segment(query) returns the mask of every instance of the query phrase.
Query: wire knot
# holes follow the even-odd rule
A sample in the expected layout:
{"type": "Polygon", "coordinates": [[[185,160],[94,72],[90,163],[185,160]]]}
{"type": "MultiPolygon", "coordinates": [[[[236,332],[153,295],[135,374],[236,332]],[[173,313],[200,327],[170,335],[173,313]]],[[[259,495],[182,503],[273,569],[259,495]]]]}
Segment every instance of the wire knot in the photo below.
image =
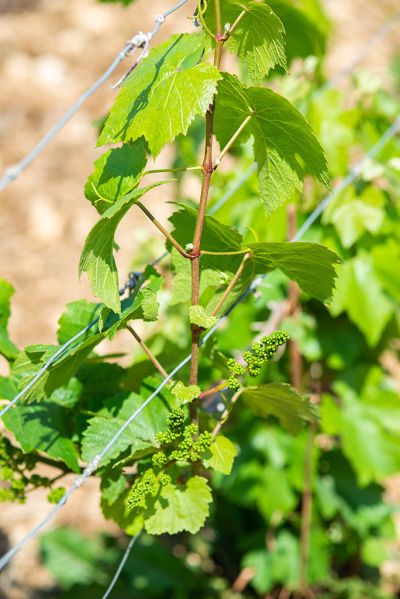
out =
{"type": "Polygon", "coordinates": [[[155,17],[155,22],[161,25],[164,24],[164,23],[166,19],[164,15],[160,14],[155,17]]]}

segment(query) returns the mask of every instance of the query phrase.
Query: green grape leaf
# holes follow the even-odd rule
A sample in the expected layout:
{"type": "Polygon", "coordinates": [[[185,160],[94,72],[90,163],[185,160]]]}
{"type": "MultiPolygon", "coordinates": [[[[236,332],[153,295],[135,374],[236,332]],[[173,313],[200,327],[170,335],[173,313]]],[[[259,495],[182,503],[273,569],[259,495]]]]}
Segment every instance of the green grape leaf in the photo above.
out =
{"type": "MultiPolygon", "coordinates": [[[[169,393],[164,388],[153,400],[132,422],[103,459],[101,465],[103,466],[116,459],[124,452],[129,449],[131,453],[156,446],[155,436],[158,432],[162,432],[167,426],[167,420],[170,410],[175,404],[175,400],[171,399],[169,393]]],[[[150,394],[149,389],[143,388],[143,397],[132,392],[122,403],[119,397],[116,401],[120,407],[116,415],[115,409],[103,410],[101,414],[89,420],[87,429],[83,432],[82,451],[82,457],[85,462],[90,462],[107,444],[131,415],[140,407],[150,394]]]]}
{"type": "Polygon", "coordinates": [[[127,488],[126,479],[122,472],[116,469],[108,468],[101,475],[101,484],[100,486],[102,494],[102,499],[109,505],[114,504],[127,488]]]}
{"type": "Polygon", "coordinates": [[[209,513],[209,505],[212,500],[211,491],[206,479],[199,476],[191,477],[185,484],[172,483],[161,487],[157,496],[148,500],[148,506],[144,514],[146,531],[150,534],[156,535],[165,534],[176,534],[183,531],[187,531],[194,534],[202,527],[209,513]]]}
{"type": "Polygon", "coordinates": [[[337,316],[346,310],[350,319],[362,332],[365,336],[369,346],[374,347],[379,341],[385,328],[394,312],[394,306],[385,295],[381,287],[380,282],[374,271],[371,257],[365,254],[359,254],[358,256],[345,262],[338,271],[338,279],[330,308],[333,315],[337,316]]]}
{"type": "Polygon", "coordinates": [[[372,389],[371,398],[364,387],[361,393],[355,393],[353,389],[342,383],[336,383],[334,389],[341,401],[340,411],[338,411],[338,431],[342,440],[343,452],[354,468],[360,485],[364,486],[374,481],[380,482],[399,471],[400,465],[400,449],[398,441],[400,430],[400,421],[398,411],[398,396],[395,391],[390,392],[384,391],[379,385],[372,389]]]}
{"type": "Polygon", "coordinates": [[[112,148],[95,161],[94,166],[94,171],[89,177],[85,186],[85,196],[93,205],[100,214],[104,213],[107,209],[119,199],[137,187],[139,183],[147,162],[146,155],[146,148],[143,139],[139,139],[135,142],[125,144],[118,148],[112,148]]]}
{"type": "Polygon", "coordinates": [[[14,292],[14,288],[4,279],[0,278],[0,355],[3,355],[6,359],[11,360],[15,359],[19,353],[18,349],[10,339],[8,334],[7,327],[10,314],[10,300],[14,292]]]}
{"type": "Polygon", "coordinates": [[[398,243],[395,239],[389,239],[383,244],[374,246],[372,250],[372,258],[374,270],[380,283],[385,291],[389,293],[397,302],[400,302],[400,279],[398,275],[400,271],[400,247],[398,243]]]}
{"type": "Polygon", "coordinates": [[[186,68],[184,63],[193,56],[199,57],[205,46],[205,36],[201,34],[174,35],[165,43],[151,50],[148,57],[140,63],[124,83],[101,133],[98,141],[99,145],[121,141],[134,140],[143,136],[147,142],[151,153],[155,158],[164,146],[181,133],[186,134],[188,128],[195,116],[205,114],[215,95],[218,81],[222,78],[217,68],[209,64],[202,63],[186,68]]]}
{"type": "Polygon", "coordinates": [[[363,234],[367,231],[375,235],[379,232],[382,226],[384,218],[384,210],[378,207],[369,205],[359,199],[354,199],[349,203],[345,203],[334,211],[331,219],[338,233],[344,247],[348,248],[354,245],[363,234]]]}
{"type": "MultiPolygon", "coordinates": [[[[135,319],[151,320],[156,312],[158,307],[155,291],[159,285],[162,278],[150,267],[143,273],[143,278],[148,278],[148,285],[122,301],[122,310],[120,316],[109,310],[104,316],[102,330],[99,330],[99,323],[95,325],[60,356],[56,361],[39,379],[24,396],[24,401],[41,400],[51,396],[55,390],[66,384],[98,344],[108,336],[113,336],[119,329],[123,328],[126,322],[135,319]]],[[[19,354],[12,367],[12,373],[18,383],[20,389],[27,385],[52,355],[61,348],[57,346],[38,346],[28,346],[19,354]]],[[[66,341],[72,337],[84,326],[94,318],[94,304],[90,304],[85,301],[77,301],[68,305],[65,313],[60,319],[59,338],[66,341]]]]}
{"type": "MultiPolygon", "coordinates": [[[[242,236],[236,229],[221,222],[213,216],[206,215],[202,233],[202,247],[208,251],[214,251],[219,252],[240,250],[242,247],[242,236]]],[[[189,206],[182,204],[176,204],[179,209],[172,214],[169,218],[174,227],[173,233],[175,238],[182,244],[185,245],[193,240],[194,233],[198,212],[197,210],[189,206]]]]}
{"type": "MultiPolygon", "coordinates": [[[[258,84],[262,81],[272,68],[278,65],[286,69],[285,41],[284,36],[285,30],[279,18],[268,5],[252,1],[242,2],[238,0],[225,0],[221,5],[221,17],[223,25],[228,24],[232,26],[240,15],[244,13],[225,45],[232,52],[237,55],[240,61],[246,68],[252,83],[258,84]]],[[[216,32],[214,1],[210,1],[205,16],[205,20],[210,30],[216,32]]]]}
{"type": "Polygon", "coordinates": [[[3,420],[7,429],[12,432],[24,452],[41,451],[56,459],[62,460],[65,464],[75,472],[80,472],[77,449],[71,439],[72,435],[72,428],[69,423],[69,410],[51,402],[44,402],[39,404],[35,403],[28,405],[19,404],[5,414],[3,420]]]}
{"type": "MultiPolygon", "coordinates": [[[[170,305],[184,304],[191,304],[191,266],[188,260],[179,254],[176,250],[172,250],[172,266],[175,274],[173,281],[171,301],[170,305]]],[[[219,298],[221,294],[226,288],[228,281],[227,276],[220,270],[215,270],[212,268],[203,268],[204,264],[208,260],[204,260],[202,264],[200,275],[200,300],[207,308],[212,309],[214,304],[219,298]]],[[[208,255],[203,257],[207,259],[208,255]]]]}
{"type": "Polygon", "coordinates": [[[204,464],[206,468],[212,468],[212,469],[227,475],[231,474],[234,460],[237,454],[237,451],[233,443],[227,438],[222,435],[218,435],[215,440],[210,449],[212,455],[211,458],[204,460],[204,464]]]}
{"type": "MultiPolygon", "coordinates": [[[[99,316],[100,305],[89,302],[85,299],[72,302],[67,304],[65,312],[61,316],[58,322],[59,326],[57,333],[58,342],[62,345],[79,333],[99,316]]],[[[83,335],[78,339],[81,341],[88,339],[92,334],[90,330],[83,335]]]]}
{"type": "Polygon", "coordinates": [[[282,22],[286,33],[285,37],[286,47],[286,54],[289,64],[293,59],[298,57],[305,58],[312,56],[323,56],[326,49],[326,43],[327,35],[325,31],[327,27],[324,21],[324,15],[322,11],[317,9],[316,3],[313,3],[313,7],[308,13],[301,7],[293,6],[285,0],[268,0],[268,4],[276,14],[282,22]]]}
{"type": "Polygon", "coordinates": [[[182,381],[178,381],[171,391],[172,395],[179,400],[184,404],[189,403],[200,396],[201,390],[197,385],[193,385],[185,386],[182,381]]]}
{"type": "Polygon", "coordinates": [[[104,559],[105,549],[104,545],[100,538],[85,538],[78,530],[64,527],[44,534],[40,539],[40,547],[44,563],[49,571],[65,589],[69,589],[75,585],[89,585],[95,583],[106,584],[108,579],[107,574],[99,565],[104,559]]]}
{"type": "Polygon", "coordinates": [[[67,384],[58,388],[52,393],[50,397],[50,401],[59,405],[66,408],[71,408],[75,406],[80,400],[82,395],[83,389],[83,385],[76,377],[71,377],[67,384]]]}
{"type": "Polygon", "coordinates": [[[12,400],[17,393],[17,389],[15,384],[10,378],[6,377],[0,376],[0,399],[12,400]]]}
{"type": "Polygon", "coordinates": [[[259,416],[265,418],[270,416],[274,416],[279,420],[283,427],[293,434],[297,434],[303,428],[305,423],[314,421],[317,417],[317,411],[315,406],[309,402],[307,398],[299,394],[294,388],[287,384],[279,383],[270,383],[268,384],[245,388],[242,393],[243,399],[247,406],[259,416]]]}
{"type": "Polygon", "coordinates": [[[108,307],[116,313],[121,314],[121,305],[118,286],[118,272],[113,253],[114,247],[114,238],[118,225],[131,207],[149,190],[165,182],[161,182],[154,185],[137,189],[122,197],[103,213],[100,219],[90,232],[86,240],[81,256],[79,268],[79,273],[87,272],[93,293],[97,297],[108,307]]]}
{"type": "Polygon", "coordinates": [[[323,302],[329,300],[333,293],[336,275],[335,267],[341,262],[339,256],[324,246],[315,243],[299,242],[262,242],[258,243],[250,243],[248,246],[252,253],[252,258],[249,262],[249,266],[256,274],[265,274],[270,271],[278,268],[290,279],[296,281],[305,292],[323,302]]]}
{"type": "Polygon", "coordinates": [[[257,164],[260,194],[268,213],[272,212],[280,206],[296,192],[302,188],[302,182],[307,174],[315,176],[330,189],[330,185],[325,155],[311,127],[299,111],[284,98],[269,89],[255,87],[245,88],[235,76],[224,73],[224,78],[219,84],[215,115],[215,130],[219,143],[224,147],[248,117],[252,116],[237,140],[239,144],[248,140],[251,135],[254,139],[254,153],[257,164]]]}
{"type": "Polygon", "coordinates": [[[190,323],[195,325],[200,328],[206,330],[212,327],[217,322],[217,318],[212,316],[207,315],[205,310],[203,306],[197,305],[191,305],[189,312],[190,319],[190,323]]]}

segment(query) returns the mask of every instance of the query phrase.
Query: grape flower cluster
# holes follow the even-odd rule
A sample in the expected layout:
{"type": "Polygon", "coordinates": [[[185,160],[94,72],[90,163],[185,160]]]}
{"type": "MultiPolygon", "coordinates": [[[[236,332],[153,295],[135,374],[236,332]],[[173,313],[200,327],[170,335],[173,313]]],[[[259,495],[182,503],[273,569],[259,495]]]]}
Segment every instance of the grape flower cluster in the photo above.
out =
{"type": "Polygon", "coordinates": [[[158,477],[152,468],[148,468],[140,478],[135,483],[130,490],[126,503],[128,509],[141,508],[146,508],[146,498],[149,496],[154,496],[158,493],[159,485],[168,485],[171,481],[171,477],[163,472],[158,477]]]}
{"type": "Polygon", "coordinates": [[[238,378],[246,372],[253,378],[259,375],[263,365],[273,357],[280,346],[285,344],[289,339],[289,334],[285,331],[278,331],[268,336],[264,336],[260,341],[252,344],[251,351],[244,351],[243,358],[248,366],[244,367],[232,358],[227,361],[227,365],[231,375],[228,380],[227,385],[229,389],[236,391],[240,390],[241,384],[238,378]]]}
{"type": "Polygon", "coordinates": [[[160,485],[168,485],[172,480],[170,475],[165,472],[166,468],[175,463],[187,463],[191,464],[201,461],[207,454],[213,442],[212,433],[205,431],[199,434],[198,426],[194,424],[185,425],[185,413],[180,407],[172,410],[167,420],[167,430],[156,435],[156,441],[160,448],[152,457],[152,465],[135,481],[128,495],[126,504],[128,509],[141,508],[146,508],[146,497],[157,495],[160,485]]]}
{"type": "Polygon", "coordinates": [[[6,502],[11,501],[18,501],[22,504],[25,500],[27,487],[35,488],[40,487],[49,487],[51,483],[48,477],[44,477],[30,472],[35,468],[37,460],[35,455],[25,454],[18,448],[14,447],[8,439],[4,437],[0,439],[0,481],[1,485],[0,492],[0,501],[6,502]]]}

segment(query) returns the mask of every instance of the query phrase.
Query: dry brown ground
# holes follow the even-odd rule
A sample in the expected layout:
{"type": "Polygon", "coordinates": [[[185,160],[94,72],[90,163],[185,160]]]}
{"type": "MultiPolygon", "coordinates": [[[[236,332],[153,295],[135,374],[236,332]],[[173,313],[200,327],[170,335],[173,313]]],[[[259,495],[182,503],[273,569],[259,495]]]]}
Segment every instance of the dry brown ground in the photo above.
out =
{"type": "MultiPolygon", "coordinates": [[[[0,202],[0,275],[12,282],[16,290],[10,327],[12,336],[18,344],[53,342],[58,317],[66,303],[83,296],[90,297],[85,281],[78,283],[77,266],[84,238],[97,218],[94,209],[84,200],[82,188],[98,152],[95,148],[95,131],[90,122],[103,114],[111,104],[114,94],[107,83],[81,110],[45,152],[20,178],[3,193],[0,202]]],[[[118,5],[97,4],[94,0],[0,0],[0,171],[24,156],[62,113],[102,72],[133,33],[152,27],[152,17],[172,4],[166,0],[138,0],[135,6],[125,9],[118,5]]],[[[336,72],[362,48],[375,30],[398,6],[397,0],[326,0],[325,4],[336,24],[328,65],[331,73],[336,72]]],[[[24,599],[32,596],[32,585],[40,588],[48,584],[48,575],[37,566],[36,544],[32,543],[17,559],[2,579],[4,596],[8,599],[24,599]]],[[[55,524],[74,523],[88,533],[105,526],[98,508],[96,484],[91,480],[85,491],[78,493],[62,511],[55,524]]],[[[1,526],[9,535],[10,543],[14,542],[47,513],[49,507],[42,494],[38,492],[32,495],[25,506],[1,506],[1,526]]],[[[142,232],[147,226],[139,213],[133,213],[118,235],[124,249],[120,258],[121,273],[128,272],[130,258],[137,244],[137,231],[142,232]]],[[[366,66],[383,76],[386,71],[389,57],[399,37],[397,30],[367,58],[366,66]]],[[[162,41],[171,33],[190,26],[185,18],[193,11],[193,1],[164,26],[157,41],[162,41]]],[[[162,210],[155,193],[150,200],[156,212],[162,210]]]]}

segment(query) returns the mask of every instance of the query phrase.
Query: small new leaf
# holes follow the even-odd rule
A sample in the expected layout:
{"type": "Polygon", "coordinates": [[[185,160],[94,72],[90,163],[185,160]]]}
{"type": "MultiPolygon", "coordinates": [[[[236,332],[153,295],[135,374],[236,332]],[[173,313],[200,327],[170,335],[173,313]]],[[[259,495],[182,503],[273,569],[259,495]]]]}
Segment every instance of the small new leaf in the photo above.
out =
{"type": "MultiPolygon", "coordinates": [[[[259,84],[266,76],[272,68],[278,65],[286,69],[285,43],[284,36],[285,30],[281,21],[268,5],[253,1],[247,2],[236,0],[225,0],[221,5],[221,14],[222,22],[232,25],[244,11],[244,14],[226,43],[226,47],[238,56],[239,60],[246,68],[252,83],[259,84]]],[[[206,16],[206,21],[211,31],[216,31],[214,2],[209,1],[206,16]]]]}
{"type": "Polygon", "coordinates": [[[185,386],[181,381],[178,381],[172,390],[172,395],[185,404],[190,402],[199,397],[200,393],[201,393],[201,389],[196,385],[185,386]]]}
{"type": "Polygon", "coordinates": [[[190,307],[189,316],[190,314],[190,323],[202,329],[206,330],[214,326],[217,321],[217,318],[207,315],[203,306],[198,305],[194,305],[190,307]]]}
{"type": "Polygon", "coordinates": [[[237,454],[235,446],[229,439],[222,435],[218,435],[210,449],[212,457],[203,461],[206,468],[211,468],[216,471],[229,475],[232,470],[234,460],[237,454]]]}

